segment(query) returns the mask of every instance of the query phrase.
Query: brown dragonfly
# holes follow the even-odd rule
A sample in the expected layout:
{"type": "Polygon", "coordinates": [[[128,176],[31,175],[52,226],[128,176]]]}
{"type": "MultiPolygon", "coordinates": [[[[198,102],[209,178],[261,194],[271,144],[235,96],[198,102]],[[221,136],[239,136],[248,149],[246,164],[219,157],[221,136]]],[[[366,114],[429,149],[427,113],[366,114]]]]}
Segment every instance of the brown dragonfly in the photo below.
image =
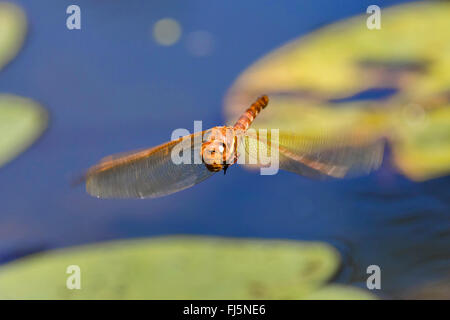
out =
{"type": "Polygon", "coordinates": [[[365,141],[364,137],[352,136],[343,138],[322,136],[318,137],[307,137],[277,130],[275,134],[262,134],[249,128],[258,113],[268,105],[269,99],[264,95],[257,99],[243,114],[233,126],[219,126],[183,137],[149,149],[110,156],[103,159],[96,165],[89,169],[84,177],[88,194],[101,198],[153,198],[168,195],[195,185],[223,169],[225,174],[228,167],[236,163],[242,163],[262,168],[272,165],[261,157],[262,150],[275,159],[280,169],[293,172],[307,177],[318,178],[329,176],[339,178],[367,173],[379,167],[382,160],[384,145],[382,141],[365,141]],[[181,153],[186,161],[179,161],[181,153]]]}

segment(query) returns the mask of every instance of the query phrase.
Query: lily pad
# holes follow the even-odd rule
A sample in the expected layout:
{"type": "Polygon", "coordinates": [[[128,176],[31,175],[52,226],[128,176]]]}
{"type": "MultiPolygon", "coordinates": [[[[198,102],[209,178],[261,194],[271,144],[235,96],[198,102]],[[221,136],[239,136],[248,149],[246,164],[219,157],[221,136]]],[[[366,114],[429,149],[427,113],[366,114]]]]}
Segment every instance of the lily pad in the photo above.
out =
{"type": "Polygon", "coordinates": [[[24,42],[27,26],[26,18],[24,12],[17,6],[13,4],[5,2],[1,2],[0,5],[0,69],[13,58],[14,58],[24,42]]]}
{"type": "Polygon", "coordinates": [[[275,299],[279,298],[290,299],[314,298],[314,291],[320,299],[331,298],[374,298],[362,289],[340,286],[334,286],[326,291],[327,283],[337,271],[340,263],[338,254],[334,248],[324,243],[314,242],[307,242],[225,239],[198,237],[171,237],[143,240],[134,240],[113,242],[44,253],[10,263],[0,268],[0,299],[275,299]],[[81,276],[81,289],[70,290],[65,286],[69,275],[65,272],[70,265],[80,266],[81,276]]]}
{"type": "Polygon", "coordinates": [[[11,160],[27,148],[39,137],[46,127],[47,123],[47,113],[41,106],[29,99],[24,98],[11,95],[0,95],[0,167],[11,160]]]}
{"type": "Polygon", "coordinates": [[[312,292],[304,297],[304,299],[309,300],[367,300],[374,299],[374,296],[369,293],[368,292],[355,287],[346,286],[342,285],[338,285],[332,284],[334,285],[329,285],[312,292]]]}

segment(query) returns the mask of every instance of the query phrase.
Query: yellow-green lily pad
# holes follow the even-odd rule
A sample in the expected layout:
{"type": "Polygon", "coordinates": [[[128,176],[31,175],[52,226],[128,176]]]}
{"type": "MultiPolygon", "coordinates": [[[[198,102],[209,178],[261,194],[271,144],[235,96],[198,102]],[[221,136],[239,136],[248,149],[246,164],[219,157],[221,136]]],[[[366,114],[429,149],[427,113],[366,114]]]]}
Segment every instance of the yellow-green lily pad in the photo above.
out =
{"type": "Polygon", "coordinates": [[[312,292],[304,297],[305,300],[370,300],[375,298],[368,292],[355,287],[346,286],[342,285],[333,284],[324,287],[312,292]]]}
{"type": "Polygon", "coordinates": [[[296,299],[311,298],[315,291],[320,299],[373,298],[370,294],[360,289],[341,286],[334,286],[326,292],[327,283],[337,271],[340,263],[339,255],[333,247],[325,243],[264,240],[227,239],[203,237],[168,237],[143,240],[133,240],[113,242],[42,253],[10,263],[0,268],[0,299],[279,299],[296,299]],[[70,274],[66,274],[67,267],[73,265],[80,266],[80,289],[67,289],[66,282],[70,274]]]}
{"type": "Polygon", "coordinates": [[[0,95],[0,167],[11,160],[27,148],[39,137],[46,127],[47,123],[47,113],[42,107],[35,102],[29,99],[10,95],[0,95]]]}
{"type": "Polygon", "coordinates": [[[0,5],[0,69],[13,58],[14,58],[24,42],[27,26],[26,18],[24,12],[17,6],[11,3],[5,2],[1,2],[0,5]]]}

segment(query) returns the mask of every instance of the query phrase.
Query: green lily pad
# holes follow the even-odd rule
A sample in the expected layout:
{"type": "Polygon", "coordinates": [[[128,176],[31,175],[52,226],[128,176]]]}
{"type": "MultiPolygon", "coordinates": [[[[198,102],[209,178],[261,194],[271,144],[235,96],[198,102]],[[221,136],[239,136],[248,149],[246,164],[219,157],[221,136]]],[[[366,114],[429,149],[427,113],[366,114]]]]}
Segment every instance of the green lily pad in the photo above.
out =
{"type": "Polygon", "coordinates": [[[0,167],[15,157],[31,145],[41,134],[46,127],[47,121],[47,114],[45,110],[36,103],[29,99],[24,98],[11,95],[0,95],[0,167]]]}
{"type": "Polygon", "coordinates": [[[0,299],[279,299],[296,299],[309,298],[315,291],[320,299],[329,298],[374,298],[361,289],[336,286],[326,292],[327,283],[336,272],[339,266],[339,256],[334,248],[324,243],[313,242],[273,241],[186,237],[172,237],[143,240],[121,241],[49,252],[18,260],[0,268],[0,299]],[[78,265],[81,271],[81,289],[67,290],[66,281],[69,276],[66,271],[69,265],[78,265]]]}
{"type": "Polygon", "coordinates": [[[348,286],[340,285],[336,285],[332,284],[334,285],[329,285],[312,292],[303,298],[309,300],[367,300],[374,299],[374,296],[369,293],[358,288],[348,286]]]}
{"type": "Polygon", "coordinates": [[[10,3],[2,2],[0,4],[0,69],[13,58],[14,58],[24,42],[27,26],[26,18],[24,12],[18,7],[10,3]]]}

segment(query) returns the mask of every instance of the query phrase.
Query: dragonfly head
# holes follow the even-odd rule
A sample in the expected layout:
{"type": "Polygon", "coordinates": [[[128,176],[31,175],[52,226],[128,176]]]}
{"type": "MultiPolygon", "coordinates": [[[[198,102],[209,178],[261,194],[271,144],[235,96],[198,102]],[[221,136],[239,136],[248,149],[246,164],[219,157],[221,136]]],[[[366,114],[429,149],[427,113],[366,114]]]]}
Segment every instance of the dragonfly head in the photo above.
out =
{"type": "Polygon", "coordinates": [[[201,151],[203,162],[209,171],[216,172],[220,171],[225,168],[234,163],[236,159],[236,137],[234,129],[231,127],[214,127],[204,135],[204,141],[202,145],[201,151]]]}

